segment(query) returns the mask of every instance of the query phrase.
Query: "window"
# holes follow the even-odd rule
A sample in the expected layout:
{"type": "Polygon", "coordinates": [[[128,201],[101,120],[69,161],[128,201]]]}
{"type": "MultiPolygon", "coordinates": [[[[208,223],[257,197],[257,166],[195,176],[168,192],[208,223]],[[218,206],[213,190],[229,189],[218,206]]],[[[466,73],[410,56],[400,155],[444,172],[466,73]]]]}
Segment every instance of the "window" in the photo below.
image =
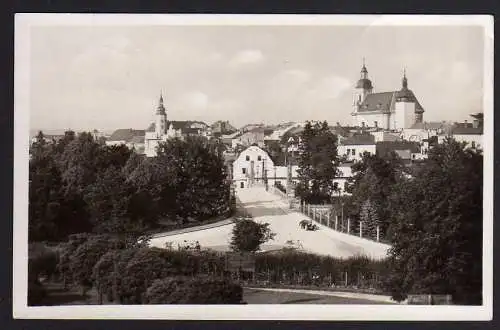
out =
{"type": "Polygon", "coordinates": [[[350,150],[352,149],[347,149],[347,150],[346,154],[349,155],[350,154],[350,150]]]}
{"type": "Polygon", "coordinates": [[[472,141],[471,144],[473,149],[476,148],[476,144],[475,141],[472,141]]]}
{"type": "Polygon", "coordinates": [[[242,174],[246,174],[246,168],[242,168],[242,174]]]}
{"type": "Polygon", "coordinates": [[[250,157],[248,154],[246,157],[246,161],[250,161],[250,157]]]}
{"type": "Polygon", "coordinates": [[[348,186],[347,180],[345,183],[344,181],[344,186],[343,190],[346,191],[348,186]]]}
{"type": "Polygon", "coordinates": [[[259,154],[258,158],[258,161],[261,161],[261,156],[259,154]]]}
{"type": "Polygon", "coordinates": [[[241,182],[240,184],[240,188],[244,188],[244,182],[241,182]]]}
{"type": "Polygon", "coordinates": [[[374,127],[378,127],[378,121],[374,121],[374,127]]]}
{"type": "Polygon", "coordinates": [[[355,150],[356,149],[352,149],[352,155],[355,156],[356,155],[355,150]]]}

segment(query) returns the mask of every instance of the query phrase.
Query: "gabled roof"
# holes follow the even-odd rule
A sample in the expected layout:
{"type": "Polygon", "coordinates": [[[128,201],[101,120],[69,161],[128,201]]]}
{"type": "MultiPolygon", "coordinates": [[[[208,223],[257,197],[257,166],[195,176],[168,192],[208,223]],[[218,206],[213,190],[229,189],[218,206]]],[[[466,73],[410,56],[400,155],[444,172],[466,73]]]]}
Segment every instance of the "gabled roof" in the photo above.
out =
{"type": "MultiPolygon", "coordinates": [[[[383,112],[387,112],[391,111],[394,107],[394,103],[396,99],[400,93],[400,91],[392,91],[388,92],[373,93],[368,94],[365,99],[361,104],[359,108],[359,112],[379,111],[383,112]]],[[[424,112],[422,107],[411,90],[407,90],[406,92],[409,96],[408,97],[410,100],[416,103],[415,108],[415,112],[424,112]]]]}
{"type": "Polygon", "coordinates": [[[108,139],[108,141],[123,141],[130,142],[135,136],[139,136],[144,137],[145,135],[145,130],[125,129],[118,129],[117,131],[116,129],[108,139]]]}
{"type": "Polygon", "coordinates": [[[369,134],[357,134],[343,140],[341,143],[343,145],[371,145],[375,144],[375,138],[373,135],[369,134]]]}
{"type": "Polygon", "coordinates": [[[376,111],[383,111],[387,112],[391,111],[393,99],[395,95],[395,92],[382,92],[380,93],[372,93],[367,95],[365,99],[361,104],[359,108],[359,112],[376,111]]]}

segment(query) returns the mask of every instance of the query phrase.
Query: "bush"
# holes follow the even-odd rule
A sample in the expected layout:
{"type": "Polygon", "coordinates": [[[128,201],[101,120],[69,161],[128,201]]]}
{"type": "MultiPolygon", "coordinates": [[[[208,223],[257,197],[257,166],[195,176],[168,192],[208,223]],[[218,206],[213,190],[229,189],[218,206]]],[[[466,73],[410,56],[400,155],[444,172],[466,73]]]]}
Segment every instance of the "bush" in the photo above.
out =
{"type": "Polygon", "coordinates": [[[243,291],[240,285],[234,283],[227,280],[206,277],[198,278],[172,277],[155,281],[148,289],[145,294],[145,302],[152,304],[241,304],[243,291]]]}
{"type": "Polygon", "coordinates": [[[242,219],[237,222],[233,228],[231,244],[231,248],[235,251],[250,252],[254,252],[259,250],[261,244],[265,243],[265,242],[274,238],[275,234],[270,231],[268,223],[258,223],[250,219],[242,219]]]}

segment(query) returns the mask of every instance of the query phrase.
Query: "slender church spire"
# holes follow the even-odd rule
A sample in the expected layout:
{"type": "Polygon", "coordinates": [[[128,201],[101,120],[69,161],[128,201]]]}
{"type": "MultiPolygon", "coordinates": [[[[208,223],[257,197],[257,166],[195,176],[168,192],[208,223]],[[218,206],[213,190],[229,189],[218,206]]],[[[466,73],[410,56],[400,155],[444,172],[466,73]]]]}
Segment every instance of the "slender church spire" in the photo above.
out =
{"type": "Polygon", "coordinates": [[[367,79],[368,77],[368,73],[365,63],[365,57],[363,57],[362,61],[363,65],[361,71],[361,79],[367,79]]]}
{"type": "Polygon", "coordinates": [[[406,68],[404,68],[403,73],[402,84],[402,88],[404,89],[408,89],[408,81],[406,75],[406,68]]]}
{"type": "Polygon", "coordinates": [[[160,94],[159,103],[157,109],[157,114],[163,114],[161,115],[165,114],[165,110],[163,96],[161,91],[160,90],[160,94]]]}

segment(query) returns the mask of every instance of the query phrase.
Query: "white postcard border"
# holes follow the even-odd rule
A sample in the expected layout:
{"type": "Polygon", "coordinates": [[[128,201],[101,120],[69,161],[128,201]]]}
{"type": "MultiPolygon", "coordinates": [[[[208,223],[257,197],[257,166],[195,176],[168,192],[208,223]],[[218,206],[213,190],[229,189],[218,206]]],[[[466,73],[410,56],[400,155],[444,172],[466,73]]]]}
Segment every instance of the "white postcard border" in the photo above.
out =
{"type": "Polygon", "coordinates": [[[13,317],[18,318],[51,319],[115,319],[244,320],[394,320],[400,321],[429,320],[491,320],[493,309],[493,116],[493,53],[493,17],[484,15],[210,15],[113,14],[16,14],[15,20],[14,139],[13,277],[13,317]],[[484,97],[483,101],[485,118],[484,125],[484,170],[483,281],[483,306],[426,306],[392,305],[246,305],[239,306],[181,305],[107,305],[27,307],[28,201],[29,116],[30,102],[30,30],[38,26],[75,26],[79,25],[117,26],[162,25],[343,25],[386,26],[410,25],[417,26],[482,26],[484,30],[484,97]]]}

